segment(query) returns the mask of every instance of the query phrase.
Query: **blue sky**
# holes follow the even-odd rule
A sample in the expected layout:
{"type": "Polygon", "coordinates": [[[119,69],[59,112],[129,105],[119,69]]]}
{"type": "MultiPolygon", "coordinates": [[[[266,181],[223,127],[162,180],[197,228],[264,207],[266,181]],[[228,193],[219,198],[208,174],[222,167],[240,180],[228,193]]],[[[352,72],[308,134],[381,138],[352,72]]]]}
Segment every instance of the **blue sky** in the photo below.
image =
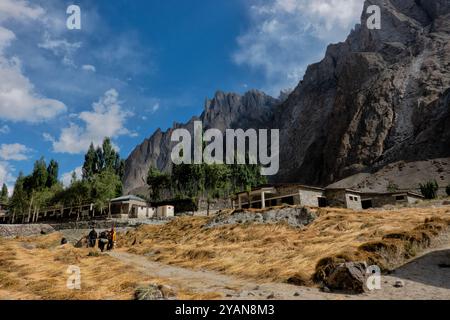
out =
{"type": "Polygon", "coordinates": [[[212,97],[217,90],[241,92],[254,88],[276,95],[283,89],[294,87],[302,77],[307,65],[322,59],[327,43],[342,41],[359,19],[362,8],[362,0],[191,0],[187,1],[171,0],[77,0],[72,2],[57,0],[0,0],[0,141],[0,182],[12,186],[20,170],[29,173],[36,159],[43,156],[48,160],[54,157],[60,164],[61,179],[66,180],[70,173],[81,166],[84,153],[91,141],[97,144],[106,136],[110,136],[122,157],[126,158],[135,146],[159,128],[166,129],[176,122],[185,122],[194,115],[201,114],[205,97],[212,97]],[[82,30],[68,30],[66,26],[66,8],[74,3],[81,8],[82,30]]]}

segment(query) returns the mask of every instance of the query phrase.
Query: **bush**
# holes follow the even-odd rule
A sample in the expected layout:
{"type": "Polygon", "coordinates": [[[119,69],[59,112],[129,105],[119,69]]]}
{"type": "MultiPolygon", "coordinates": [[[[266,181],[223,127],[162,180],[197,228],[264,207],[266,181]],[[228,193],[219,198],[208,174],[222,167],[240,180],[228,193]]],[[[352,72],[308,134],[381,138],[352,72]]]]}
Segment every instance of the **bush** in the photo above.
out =
{"type": "Polygon", "coordinates": [[[446,188],[446,192],[449,197],[450,195],[450,183],[446,188]]]}
{"type": "Polygon", "coordinates": [[[433,199],[437,198],[437,192],[439,188],[438,183],[434,180],[435,181],[431,181],[424,183],[426,184],[420,184],[420,189],[423,196],[427,199],[433,199]]]}

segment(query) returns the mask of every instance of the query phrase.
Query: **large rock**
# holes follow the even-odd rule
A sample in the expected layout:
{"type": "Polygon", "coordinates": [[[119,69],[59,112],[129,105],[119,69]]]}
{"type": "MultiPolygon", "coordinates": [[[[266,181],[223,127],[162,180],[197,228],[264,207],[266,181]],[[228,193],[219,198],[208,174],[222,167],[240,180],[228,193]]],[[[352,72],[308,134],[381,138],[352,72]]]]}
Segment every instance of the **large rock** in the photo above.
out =
{"type": "Polygon", "coordinates": [[[143,287],[139,287],[135,292],[135,300],[167,300],[175,298],[175,294],[172,288],[167,286],[161,285],[152,284],[143,287]]]}
{"type": "Polygon", "coordinates": [[[365,292],[367,290],[366,281],[366,274],[367,266],[365,262],[350,262],[348,263],[339,264],[335,269],[331,271],[330,275],[325,279],[325,283],[327,287],[333,290],[340,291],[357,294],[365,292]]]}

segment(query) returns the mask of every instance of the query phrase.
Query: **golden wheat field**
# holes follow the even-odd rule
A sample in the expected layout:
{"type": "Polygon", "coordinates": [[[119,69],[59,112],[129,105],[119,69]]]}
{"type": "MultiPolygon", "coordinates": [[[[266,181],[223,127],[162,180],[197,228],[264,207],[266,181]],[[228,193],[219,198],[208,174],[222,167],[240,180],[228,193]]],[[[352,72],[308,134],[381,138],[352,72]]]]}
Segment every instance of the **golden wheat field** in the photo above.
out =
{"type": "MultiPolygon", "coordinates": [[[[394,235],[389,243],[402,240],[407,233],[407,239],[418,238],[417,233],[435,238],[450,224],[450,207],[433,208],[407,208],[387,211],[381,210],[359,212],[343,209],[321,209],[317,211],[318,218],[311,224],[303,229],[293,228],[285,224],[268,225],[258,224],[229,225],[207,229],[203,227],[210,218],[204,217],[185,217],[176,219],[164,225],[150,225],[131,230],[118,236],[117,250],[146,256],[146,258],[164,264],[193,269],[211,270],[236,277],[260,281],[289,282],[297,284],[311,285],[319,261],[346,252],[353,253],[364,248],[369,252],[372,248],[371,244],[385,241],[386,235],[394,235]],[[428,233],[428,229],[438,230],[428,233]]],[[[171,279],[160,279],[151,277],[109,256],[84,248],[78,249],[69,244],[60,247],[61,233],[43,236],[11,239],[0,239],[0,299],[132,299],[135,289],[143,284],[152,283],[172,285],[171,279]],[[82,267],[82,289],[78,291],[67,290],[66,285],[68,264],[82,267]]],[[[199,293],[180,290],[176,298],[193,299],[209,298],[199,293]]]]}

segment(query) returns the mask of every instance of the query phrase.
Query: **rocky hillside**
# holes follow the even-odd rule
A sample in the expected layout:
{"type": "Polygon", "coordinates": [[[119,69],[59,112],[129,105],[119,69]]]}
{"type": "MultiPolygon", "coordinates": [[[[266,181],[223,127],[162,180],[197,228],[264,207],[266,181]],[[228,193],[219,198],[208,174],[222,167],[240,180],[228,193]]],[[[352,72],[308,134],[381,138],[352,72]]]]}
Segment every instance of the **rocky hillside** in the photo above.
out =
{"type": "Polygon", "coordinates": [[[295,180],[310,184],[324,185],[349,175],[364,171],[371,171],[392,162],[401,160],[410,161],[450,156],[450,36],[450,0],[367,0],[364,11],[371,4],[379,5],[382,10],[382,30],[368,30],[366,26],[366,15],[362,15],[361,24],[354,29],[345,42],[329,46],[325,57],[320,63],[309,66],[304,79],[280,108],[278,122],[282,128],[280,174],[277,179],[281,181],[295,180]]]}
{"type": "MultiPolygon", "coordinates": [[[[309,67],[303,79],[284,103],[255,90],[244,95],[217,93],[213,99],[206,102],[204,112],[200,117],[206,127],[229,128],[280,128],[280,173],[272,179],[278,182],[297,182],[323,186],[351,175],[363,172],[374,172],[389,164],[400,161],[411,162],[450,157],[450,51],[450,0],[366,0],[364,11],[371,4],[380,5],[382,13],[382,30],[369,30],[366,26],[367,15],[362,14],[361,24],[356,26],[345,42],[329,46],[322,61],[309,67]]],[[[181,127],[191,128],[194,119],[183,125],[177,124],[167,132],[158,131],[134,150],[127,160],[124,184],[127,192],[144,185],[144,178],[150,163],[164,170],[170,170],[170,135],[173,129],[181,127]]]]}

